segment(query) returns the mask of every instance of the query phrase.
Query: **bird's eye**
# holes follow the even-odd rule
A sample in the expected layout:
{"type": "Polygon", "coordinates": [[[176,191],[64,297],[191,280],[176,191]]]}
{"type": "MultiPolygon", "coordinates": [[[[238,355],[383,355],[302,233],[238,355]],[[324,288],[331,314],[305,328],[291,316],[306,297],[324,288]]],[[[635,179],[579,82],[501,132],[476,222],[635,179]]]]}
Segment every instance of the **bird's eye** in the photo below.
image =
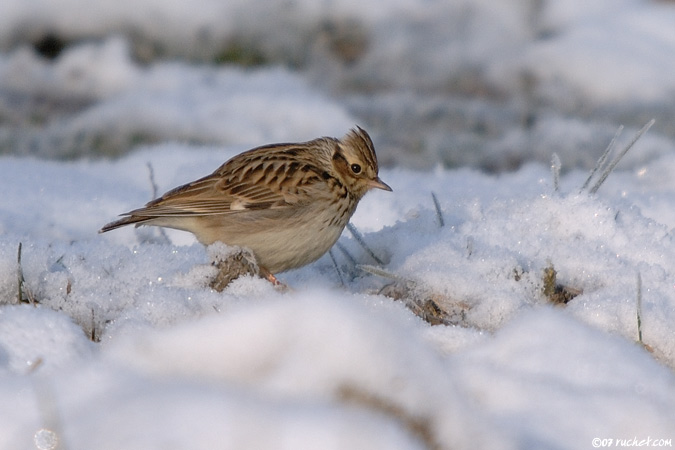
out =
{"type": "Polygon", "coordinates": [[[351,167],[352,172],[355,174],[359,174],[361,171],[362,170],[360,165],[358,164],[352,164],[351,167]]]}

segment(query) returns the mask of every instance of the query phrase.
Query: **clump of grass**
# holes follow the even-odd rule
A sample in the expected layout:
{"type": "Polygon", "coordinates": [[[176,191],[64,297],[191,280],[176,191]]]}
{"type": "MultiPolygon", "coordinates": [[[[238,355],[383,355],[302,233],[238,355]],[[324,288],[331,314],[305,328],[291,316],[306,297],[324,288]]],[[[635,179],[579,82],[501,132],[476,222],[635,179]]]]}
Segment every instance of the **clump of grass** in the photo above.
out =
{"type": "MultiPolygon", "coordinates": [[[[465,325],[466,313],[470,308],[469,304],[429,290],[413,280],[405,278],[381,268],[384,264],[383,260],[372,251],[354,225],[350,223],[346,226],[355,239],[368,254],[378,265],[359,264],[353,256],[349,253],[345,247],[338,243],[337,247],[343,252],[353,266],[361,271],[393,281],[380,289],[378,293],[398,301],[402,301],[413,313],[432,325],[465,325]]],[[[436,196],[432,191],[431,195],[435,208],[439,227],[444,227],[445,223],[440,205],[436,196]]],[[[340,274],[334,259],[333,260],[339,275],[340,274]]]]}
{"type": "Polygon", "coordinates": [[[239,248],[235,249],[224,257],[215,257],[211,264],[217,269],[216,275],[210,280],[209,287],[220,293],[234,280],[244,275],[261,276],[261,273],[254,256],[250,250],[239,248]]]}
{"type": "Polygon", "coordinates": [[[330,19],[323,21],[315,32],[314,40],[321,45],[345,65],[350,65],[359,61],[368,52],[370,45],[370,39],[366,27],[360,22],[353,19],[345,18],[343,19],[330,19]]]}
{"type": "Polygon", "coordinates": [[[543,281],[542,293],[550,303],[557,305],[565,305],[584,291],[580,289],[558,283],[557,278],[557,272],[551,263],[544,270],[542,281],[543,281]]]}
{"type": "Polygon", "coordinates": [[[214,60],[215,64],[232,64],[239,65],[243,67],[258,67],[270,63],[270,59],[261,48],[257,46],[252,42],[247,43],[239,39],[233,39],[224,45],[221,51],[215,55],[214,60]]]}
{"type": "MultiPolygon", "coordinates": [[[[30,304],[36,307],[40,302],[29,287],[25,279],[22,262],[22,243],[19,243],[17,255],[17,270],[18,284],[17,303],[30,304]]],[[[76,314],[70,316],[74,322],[80,326],[87,337],[94,342],[100,342],[101,338],[101,326],[96,319],[95,309],[92,308],[89,322],[86,317],[81,317],[76,314]]],[[[63,263],[63,255],[54,262],[52,267],[58,270],[68,270],[63,263]]],[[[68,277],[65,288],[66,296],[71,294],[73,287],[72,279],[68,277]]],[[[56,309],[47,303],[46,306],[56,309]]]]}
{"type": "MultiPolygon", "coordinates": [[[[347,260],[348,264],[348,269],[344,274],[338,263],[332,248],[329,252],[329,256],[330,256],[340,281],[341,285],[345,286],[345,276],[352,280],[359,275],[359,263],[356,258],[351,253],[342,243],[338,242],[334,245],[344,256],[347,260]]],[[[376,254],[374,250],[368,245],[364,237],[358,229],[352,223],[348,223],[346,227],[355,240],[376,264],[380,266],[384,265],[384,260],[376,254]]]]}
{"type": "Polygon", "coordinates": [[[413,280],[402,277],[377,267],[366,265],[359,265],[360,269],[368,273],[392,280],[393,282],[384,286],[378,293],[398,301],[403,301],[408,309],[431,325],[466,325],[466,313],[472,307],[466,302],[454,299],[444,295],[433,292],[426,288],[421,286],[413,280]]]}

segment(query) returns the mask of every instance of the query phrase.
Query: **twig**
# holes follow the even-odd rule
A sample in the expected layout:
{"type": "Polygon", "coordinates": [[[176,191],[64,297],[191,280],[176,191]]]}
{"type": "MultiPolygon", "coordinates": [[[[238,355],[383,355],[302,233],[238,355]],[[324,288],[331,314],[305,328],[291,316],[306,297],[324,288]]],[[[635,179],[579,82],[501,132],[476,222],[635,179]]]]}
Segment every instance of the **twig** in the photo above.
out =
{"type": "Polygon", "coordinates": [[[371,257],[374,260],[380,265],[384,265],[383,261],[378,257],[375,254],[368,246],[365,241],[363,237],[353,224],[347,223],[347,228],[355,239],[361,246],[371,257]]]}
{"type": "Polygon", "coordinates": [[[442,212],[440,206],[439,202],[434,192],[431,192],[432,199],[435,207],[440,228],[444,227],[444,220],[442,212]]]}

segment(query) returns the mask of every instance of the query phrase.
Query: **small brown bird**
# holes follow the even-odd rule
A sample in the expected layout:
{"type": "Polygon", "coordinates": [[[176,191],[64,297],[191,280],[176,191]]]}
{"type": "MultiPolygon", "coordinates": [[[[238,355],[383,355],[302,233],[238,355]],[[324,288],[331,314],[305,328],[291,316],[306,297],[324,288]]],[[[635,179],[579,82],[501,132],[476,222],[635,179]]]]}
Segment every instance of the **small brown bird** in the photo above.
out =
{"type": "Polygon", "coordinates": [[[390,187],[379,179],[377,161],[372,140],[364,129],[357,127],[340,139],[325,137],[302,143],[265,145],[242,153],[229,160],[210,175],[172,190],[141,208],[123,214],[124,218],[105,225],[99,232],[106,232],[128,224],[161,226],[192,232],[203,245],[219,241],[229,245],[249,248],[254,254],[262,272],[274,280],[273,274],[304,266],[318,259],[332,247],[355,211],[358,203],[368,190],[375,188],[391,191],[390,187]]]}

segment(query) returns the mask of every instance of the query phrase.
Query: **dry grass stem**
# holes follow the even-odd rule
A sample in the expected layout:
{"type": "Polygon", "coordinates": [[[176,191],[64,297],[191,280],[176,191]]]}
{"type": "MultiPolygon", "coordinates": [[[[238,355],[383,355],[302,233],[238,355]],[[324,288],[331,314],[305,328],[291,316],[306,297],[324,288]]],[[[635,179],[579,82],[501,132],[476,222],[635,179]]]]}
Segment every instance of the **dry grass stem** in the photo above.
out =
{"type": "MultiPolygon", "coordinates": [[[[151,186],[152,192],[152,196],[151,200],[155,200],[159,194],[159,189],[155,179],[154,173],[154,169],[151,163],[147,162],[146,164],[148,169],[149,175],[149,179],[151,186]]],[[[164,228],[160,227],[157,227],[160,238],[163,244],[172,244],[164,228]]]]}
{"type": "Polygon", "coordinates": [[[553,153],[551,164],[551,170],[553,183],[553,187],[555,192],[559,192],[560,184],[560,180],[561,162],[559,157],[557,153],[553,153]]]}
{"type": "Polygon", "coordinates": [[[411,434],[419,439],[428,450],[442,450],[443,447],[437,440],[434,434],[432,426],[429,419],[424,417],[418,417],[407,411],[401,406],[397,405],[388,399],[377,396],[359,388],[351,385],[342,385],[337,392],[338,399],[345,403],[357,405],[395,420],[405,429],[411,434]]]}
{"type": "Polygon", "coordinates": [[[365,241],[362,235],[354,225],[350,221],[346,226],[352,235],[359,244],[366,252],[370,257],[380,265],[384,265],[383,260],[376,255],[370,248],[365,241]]]}
{"type": "Polygon", "coordinates": [[[583,290],[558,283],[557,278],[557,273],[552,264],[544,269],[542,293],[550,303],[557,305],[565,305],[574,298],[584,292],[583,290]]]}
{"type": "Polygon", "coordinates": [[[32,305],[38,304],[32,292],[27,285],[24,276],[22,264],[22,243],[20,242],[18,246],[17,257],[17,262],[18,290],[17,303],[28,303],[32,305]]]}
{"type": "Polygon", "coordinates": [[[437,218],[439,225],[439,227],[443,228],[445,224],[443,214],[441,209],[440,204],[434,192],[431,192],[432,199],[435,207],[437,218]]]}
{"type": "Polygon", "coordinates": [[[466,325],[466,313],[472,307],[466,302],[457,300],[441,294],[435,293],[421,286],[415,282],[377,267],[364,265],[358,267],[366,272],[395,281],[384,286],[378,293],[394,300],[401,301],[416,315],[432,325],[466,325]]]}
{"type": "Polygon", "coordinates": [[[637,274],[637,292],[636,317],[637,323],[638,343],[650,353],[654,353],[655,349],[651,346],[643,341],[642,322],[642,281],[641,274],[639,271],[637,274]]]}
{"type": "Polygon", "coordinates": [[[342,273],[338,265],[334,255],[332,248],[328,253],[330,257],[334,267],[339,279],[341,286],[344,286],[345,284],[342,274],[342,273]]]}

